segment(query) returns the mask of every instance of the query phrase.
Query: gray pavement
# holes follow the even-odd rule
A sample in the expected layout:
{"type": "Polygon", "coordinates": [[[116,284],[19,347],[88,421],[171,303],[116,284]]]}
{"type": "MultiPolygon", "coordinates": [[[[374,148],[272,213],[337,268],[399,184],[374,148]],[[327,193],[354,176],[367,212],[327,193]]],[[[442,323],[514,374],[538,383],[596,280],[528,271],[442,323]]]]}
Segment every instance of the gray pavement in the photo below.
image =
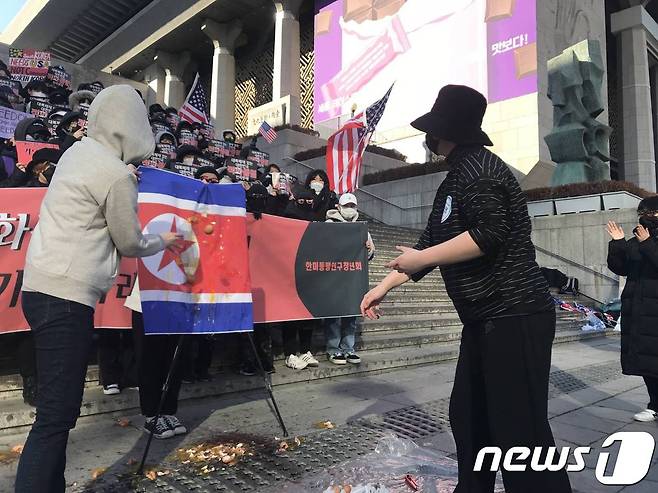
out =
{"type": "MultiPolygon", "coordinates": [[[[309,444],[346,436],[358,430],[386,431],[399,415],[426,416],[424,428],[409,432],[419,444],[453,457],[454,445],[445,413],[452,384],[455,362],[438,364],[279,386],[275,390],[278,403],[291,435],[307,437],[309,444]],[[337,426],[332,430],[317,430],[316,423],[328,419],[337,426]]],[[[622,376],[619,369],[619,340],[602,339],[565,344],[554,347],[550,406],[551,424],[559,446],[591,446],[594,454],[587,456],[585,471],[570,474],[574,490],[581,492],[658,492],[658,455],[654,454],[652,467],[646,479],[633,486],[603,486],[595,478],[594,470],[600,447],[606,437],[617,431],[647,431],[658,440],[658,423],[634,423],[632,415],[646,406],[647,397],[641,378],[622,376]]],[[[178,413],[191,430],[184,438],[154,442],[150,462],[164,468],[172,462],[166,457],[180,447],[199,443],[218,435],[239,432],[266,438],[281,437],[281,432],[262,391],[250,391],[223,396],[185,401],[178,413]]],[[[83,491],[97,468],[110,468],[103,480],[111,485],[114,475],[125,472],[127,463],[140,457],[144,444],[144,435],[141,430],[142,420],[139,416],[100,415],[81,418],[77,427],[71,434],[68,452],[67,480],[71,491],[83,491]],[[129,426],[118,425],[118,418],[128,418],[129,426]]],[[[4,459],[0,459],[0,493],[11,491],[17,462],[5,454],[12,446],[23,443],[27,430],[17,434],[0,436],[0,450],[5,452],[4,459]]],[[[322,467],[322,454],[318,453],[318,465],[322,467]]],[[[246,462],[233,467],[248,467],[246,462]]]]}

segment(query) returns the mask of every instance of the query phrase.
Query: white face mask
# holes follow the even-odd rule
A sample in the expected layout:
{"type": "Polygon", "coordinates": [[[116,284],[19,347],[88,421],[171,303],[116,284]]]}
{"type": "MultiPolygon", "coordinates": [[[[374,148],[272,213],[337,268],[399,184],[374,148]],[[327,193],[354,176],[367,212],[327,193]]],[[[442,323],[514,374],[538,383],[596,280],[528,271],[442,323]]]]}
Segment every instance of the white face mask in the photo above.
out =
{"type": "Polygon", "coordinates": [[[183,163],[188,165],[192,165],[194,162],[194,156],[185,156],[183,159],[183,163]]]}
{"type": "Polygon", "coordinates": [[[320,193],[324,188],[324,183],[322,182],[314,181],[310,183],[310,188],[315,191],[316,195],[319,195],[320,193]]]}
{"type": "Polygon", "coordinates": [[[339,209],[340,212],[343,217],[344,218],[349,221],[353,220],[357,215],[358,213],[356,208],[340,206],[339,209]]]}

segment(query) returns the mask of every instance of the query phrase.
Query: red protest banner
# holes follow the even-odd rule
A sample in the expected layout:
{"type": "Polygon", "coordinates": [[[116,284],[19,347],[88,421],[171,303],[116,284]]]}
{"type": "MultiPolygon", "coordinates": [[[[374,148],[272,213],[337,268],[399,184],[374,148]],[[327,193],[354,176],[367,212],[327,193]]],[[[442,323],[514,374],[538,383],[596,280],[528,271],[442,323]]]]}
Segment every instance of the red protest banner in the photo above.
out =
{"type": "MultiPolygon", "coordinates": [[[[6,333],[27,330],[28,325],[23,316],[20,299],[25,259],[32,232],[37,223],[41,201],[46,193],[46,189],[4,189],[0,197],[0,333],[6,333]]],[[[130,312],[122,306],[130,292],[136,277],[136,261],[132,259],[124,259],[120,267],[120,272],[116,284],[108,294],[97,306],[95,315],[97,327],[116,328],[131,328],[130,312]]]]}
{"type": "MultiPolygon", "coordinates": [[[[268,322],[358,315],[360,302],[368,287],[368,272],[366,248],[367,226],[363,223],[313,223],[266,215],[258,221],[248,214],[247,229],[254,322],[268,322]]],[[[28,325],[23,316],[20,300],[25,258],[32,231],[36,225],[41,201],[46,193],[46,189],[5,189],[0,196],[0,334],[28,330],[28,325]]],[[[123,305],[133,286],[137,275],[137,262],[133,259],[123,259],[115,285],[96,307],[95,327],[112,328],[131,328],[131,313],[123,305]]]]}
{"type": "Polygon", "coordinates": [[[46,77],[50,63],[50,52],[40,51],[32,49],[25,49],[9,48],[9,69],[13,79],[26,83],[32,80],[40,80],[46,77]]]}
{"type": "Polygon", "coordinates": [[[15,144],[16,146],[18,163],[25,164],[29,163],[32,159],[33,154],[38,150],[44,148],[48,148],[57,149],[60,147],[56,144],[51,144],[42,142],[26,141],[16,141],[15,144]]]}

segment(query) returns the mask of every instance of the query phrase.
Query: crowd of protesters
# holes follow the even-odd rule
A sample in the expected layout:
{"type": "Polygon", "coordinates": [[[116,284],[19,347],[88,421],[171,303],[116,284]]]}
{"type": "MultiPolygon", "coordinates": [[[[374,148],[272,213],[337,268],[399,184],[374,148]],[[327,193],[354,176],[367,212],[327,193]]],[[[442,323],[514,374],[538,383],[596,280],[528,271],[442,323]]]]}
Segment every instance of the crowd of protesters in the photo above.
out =
{"type": "MultiPolygon", "coordinates": [[[[355,349],[356,317],[322,320],[309,320],[256,324],[253,335],[254,346],[246,334],[234,336],[214,336],[202,335],[186,338],[178,370],[174,374],[159,420],[155,417],[160,394],[177,341],[175,336],[150,336],[147,350],[144,343],[144,328],[137,280],[125,305],[132,311],[132,330],[100,329],[94,332],[98,348],[99,380],[106,395],[120,394],[124,389],[138,389],[142,411],[146,419],[145,429],[154,433],[156,438],[167,438],[186,432],[186,428],[176,416],[179,391],[183,383],[206,382],[212,379],[211,369],[215,337],[237,337],[239,361],[236,370],[240,375],[253,376],[261,371],[275,373],[272,331],[280,331],[286,366],[296,371],[320,366],[312,342],[315,333],[324,333],[326,358],[335,365],[356,364],[362,362],[355,349]]],[[[153,155],[130,163],[136,167],[140,165],[153,166],[184,174],[209,184],[242,183],[246,191],[247,209],[259,219],[263,213],[306,221],[355,222],[359,219],[356,196],[347,193],[339,198],[330,188],[328,176],[323,169],[312,170],[303,182],[285,173],[274,162],[258,168],[257,180],[245,181],[228,166],[230,158],[249,160],[258,151],[255,137],[245,145],[236,144],[236,133],[231,129],[225,129],[217,140],[210,125],[182,120],[175,108],[153,104],[148,109],[148,116],[156,146],[153,155]]],[[[38,80],[27,84],[16,93],[7,86],[0,86],[0,105],[36,115],[35,108],[51,107],[51,111],[42,118],[26,118],[19,123],[12,139],[1,141],[0,187],[48,187],[63,153],[86,136],[88,109],[104,86],[99,82],[84,83],[69,91],[45,81],[38,80]],[[28,163],[19,162],[15,144],[20,141],[50,143],[54,146],[37,150],[28,163]]],[[[16,361],[23,379],[23,396],[26,403],[36,406],[38,385],[33,335],[30,331],[2,336],[14,339],[16,361]]],[[[374,244],[368,235],[367,248],[370,260],[374,255],[374,244]]],[[[9,78],[7,67],[0,62],[0,79],[9,78]]]]}

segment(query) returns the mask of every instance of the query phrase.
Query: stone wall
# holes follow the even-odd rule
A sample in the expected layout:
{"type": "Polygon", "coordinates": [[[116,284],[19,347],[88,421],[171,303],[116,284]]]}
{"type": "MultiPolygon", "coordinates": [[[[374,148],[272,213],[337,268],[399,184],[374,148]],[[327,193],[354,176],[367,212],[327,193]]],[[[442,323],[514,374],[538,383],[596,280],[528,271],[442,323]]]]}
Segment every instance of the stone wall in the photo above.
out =
{"type": "MultiPolygon", "coordinates": [[[[637,224],[636,210],[631,209],[624,210],[533,218],[533,240],[536,246],[612,278],[618,277],[607,269],[607,251],[610,238],[605,230],[605,226],[610,219],[622,225],[627,236],[631,238],[633,229],[637,224]]],[[[559,269],[569,276],[577,277],[580,282],[580,288],[583,293],[603,302],[619,296],[619,283],[596,275],[588,270],[547,254],[538,251],[537,258],[540,266],[559,269]]]]}
{"type": "MultiPolygon", "coordinates": [[[[604,0],[537,0],[538,59],[539,93],[538,101],[539,117],[539,148],[540,160],[551,162],[549,150],[543,139],[551,130],[553,123],[553,110],[552,103],[548,98],[548,73],[547,64],[548,60],[559,54],[565,49],[585,39],[599,40],[605,65],[606,61],[606,29],[604,0]]],[[[604,124],[608,124],[607,103],[607,78],[603,79],[602,97],[606,109],[597,119],[604,124]]]]}

